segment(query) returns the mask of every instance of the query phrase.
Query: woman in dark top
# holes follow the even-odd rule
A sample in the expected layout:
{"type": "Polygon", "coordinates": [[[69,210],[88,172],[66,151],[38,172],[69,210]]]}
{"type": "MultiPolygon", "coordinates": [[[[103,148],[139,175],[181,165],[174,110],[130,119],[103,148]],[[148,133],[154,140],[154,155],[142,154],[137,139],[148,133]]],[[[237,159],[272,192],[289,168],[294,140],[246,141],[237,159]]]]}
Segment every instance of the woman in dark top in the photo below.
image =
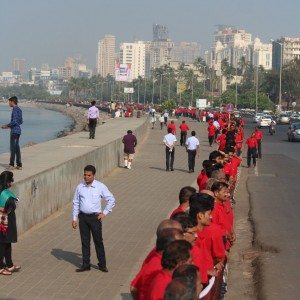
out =
{"type": "Polygon", "coordinates": [[[17,243],[17,231],[15,210],[18,199],[16,197],[9,189],[11,187],[14,180],[12,171],[5,171],[0,174],[0,275],[10,275],[14,272],[20,270],[20,266],[14,265],[12,261],[12,247],[11,243],[17,243]]]}

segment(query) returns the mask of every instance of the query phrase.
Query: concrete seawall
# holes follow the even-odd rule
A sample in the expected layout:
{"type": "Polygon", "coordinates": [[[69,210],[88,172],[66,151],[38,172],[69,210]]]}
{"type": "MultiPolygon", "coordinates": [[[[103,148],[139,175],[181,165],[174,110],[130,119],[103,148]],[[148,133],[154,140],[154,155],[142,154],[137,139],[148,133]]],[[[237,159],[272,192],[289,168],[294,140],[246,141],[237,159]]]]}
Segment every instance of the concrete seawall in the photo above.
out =
{"type": "MultiPolygon", "coordinates": [[[[16,194],[20,199],[19,207],[16,211],[17,215],[18,233],[22,233],[43,220],[71,201],[73,197],[74,191],[76,186],[82,178],[83,170],[84,166],[88,164],[94,164],[97,170],[96,176],[98,179],[106,175],[114,169],[122,164],[123,151],[122,138],[128,129],[132,129],[137,138],[140,142],[148,129],[146,118],[121,118],[119,119],[110,119],[107,123],[97,127],[95,140],[88,140],[88,132],[82,132],[22,149],[22,153],[23,171],[14,171],[15,177],[15,182],[13,189],[16,194]]],[[[9,161],[9,153],[0,155],[0,171],[2,172],[6,163],[9,161]]]]}

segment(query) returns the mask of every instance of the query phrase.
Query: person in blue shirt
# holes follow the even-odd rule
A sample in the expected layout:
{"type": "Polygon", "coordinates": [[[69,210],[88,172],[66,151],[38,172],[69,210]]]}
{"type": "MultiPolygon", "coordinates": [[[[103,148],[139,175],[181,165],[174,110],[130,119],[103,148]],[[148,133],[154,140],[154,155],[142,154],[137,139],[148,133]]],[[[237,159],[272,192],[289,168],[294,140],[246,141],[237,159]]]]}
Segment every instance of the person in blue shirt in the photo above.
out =
{"type": "Polygon", "coordinates": [[[10,160],[8,169],[12,170],[13,169],[15,168],[15,159],[16,161],[16,169],[20,170],[22,169],[21,154],[20,150],[19,141],[21,133],[21,128],[20,126],[23,122],[22,115],[22,111],[18,106],[18,97],[14,96],[8,99],[9,105],[11,107],[12,107],[11,119],[10,123],[2,126],[2,129],[8,129],[8,127],[11,131],[10,138],[10,160]]]}
{"type": "Polygon", "coordinates": [[[90,271],[90,245],[91,233],[93,238],[97,254],[99,271],[108,272],[102,235],[102,221],[112,210],[115,205],[115,199],[113,195],[104,184],[94,179],[96,171],[95,167],[91,165],[87,165],[84,169],[84,180],[77,186],[73,200],[73,217],[72,226],[75,230],[79,219],[79,227],[82,246],[82,260],[83,258],[82,266],[75,271],[78,272],[90,271]],[[103,209],[101,203],[103,198],[106,202],[106,205],[103,209]]]}

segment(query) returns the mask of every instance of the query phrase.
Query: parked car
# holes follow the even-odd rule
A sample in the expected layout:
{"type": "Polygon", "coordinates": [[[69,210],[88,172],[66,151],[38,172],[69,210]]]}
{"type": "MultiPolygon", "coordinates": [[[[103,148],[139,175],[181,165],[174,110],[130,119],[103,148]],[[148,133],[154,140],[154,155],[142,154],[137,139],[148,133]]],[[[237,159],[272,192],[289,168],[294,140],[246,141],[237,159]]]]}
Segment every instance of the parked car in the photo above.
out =
{"type": "Polygon", "coordinates": [[[300,123],[292,123],[289,127],[289,129],[287,133],[288,137],[288,140],[289,142],[300,141],[300,123]]]}
{"type": "Polygon", "coordinates": [[[285,114],[281,114],[278,119],[278,123],[281,124],[288,124],[290,123],[290,119],[289,115],[285,114]]]}
{"type": "Polygon", "coordinates": [[[274,121],[270,115],[264,115],[258,120],[257,125],[260,127],[269,127],[272,121],[275,122],[276,125],[275,119],[274,121]]]}
{"type": "Polygon", "coordinates": [[[300,122],[300,114],[296,112],[292,114],[291,113],[290,120],[290,124],[300,122]]]}
{"type": "Polygon", "coordinates": [[[253,122],[256,123],[258,122],[260,118],[264,116],[264,114],[262,113],[256,113],[253,119],[253,122]]]}

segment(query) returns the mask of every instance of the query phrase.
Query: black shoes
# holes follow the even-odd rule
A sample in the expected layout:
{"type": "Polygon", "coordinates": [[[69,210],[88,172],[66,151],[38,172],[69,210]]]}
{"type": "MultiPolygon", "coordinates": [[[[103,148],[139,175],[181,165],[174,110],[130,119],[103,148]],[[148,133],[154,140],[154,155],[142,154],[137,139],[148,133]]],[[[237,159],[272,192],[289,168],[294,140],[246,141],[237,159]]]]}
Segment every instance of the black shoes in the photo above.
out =
{"type": "Polygon", "coordinates": [[[80,268],[76,269],[76,272],[81,272],[90,271],[90,266],[84,266],[86,267],[82,266],[80,268]]]}
{"type": "Polygon", "coordinates": [[[109,271],[108,270],[106,266],[102,266],[98,265],[100,271],[105,272],[105,273],[109,271]]]}

